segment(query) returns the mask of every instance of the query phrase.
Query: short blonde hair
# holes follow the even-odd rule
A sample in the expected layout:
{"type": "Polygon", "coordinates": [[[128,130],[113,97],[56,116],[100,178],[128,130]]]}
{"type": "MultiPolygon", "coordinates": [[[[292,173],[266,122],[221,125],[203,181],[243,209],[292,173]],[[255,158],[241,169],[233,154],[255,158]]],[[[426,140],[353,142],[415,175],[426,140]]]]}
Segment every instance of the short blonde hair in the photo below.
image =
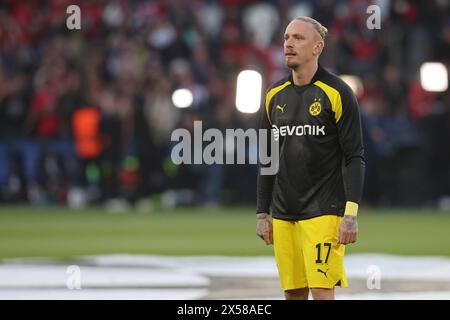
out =
{"type": "Polygon", "coordinates": [[[299,16],[294,19],[306,22],[312,24],[315,30],[318,32],[324,42],[329,30],[316,20],[312,18],[305,16],[299,16]]]}

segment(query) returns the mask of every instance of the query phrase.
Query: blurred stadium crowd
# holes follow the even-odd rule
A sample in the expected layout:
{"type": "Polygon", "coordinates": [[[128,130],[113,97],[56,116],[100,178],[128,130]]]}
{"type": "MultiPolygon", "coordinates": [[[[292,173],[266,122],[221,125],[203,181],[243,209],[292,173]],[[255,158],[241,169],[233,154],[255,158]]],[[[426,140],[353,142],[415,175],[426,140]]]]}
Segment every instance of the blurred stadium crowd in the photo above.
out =
{"type": "Polygon", "coordinates": [[[212,1],[187,0],[145,1],[4,0],[0,5],[0,202],[60,203],[78,206],[89,203],[130,203],[149,198],[169,206],[182,202],[206,205],[235,204],[255,204],[256,165],[174,165],[170,159],[170,134],[176,128],[192,128],[194,120],[203,120],[203,128],[249,128],[258,126],[258,115],[240,113],[234,106],[236,76],[243,69],[258,70],[263,76],[265,88],[286,74],[282,45],[284,28],[291,19],[299,15],[313,16],[330,30],[321,64],[337,74],[351,74],[360,77],[364,89],[359,95],[364,131],[367,167],[364,203],[371,206],[436,206],[450,195],[450,92],[434,93],[423,91],[417,75],[421,64],[427,61],[440,61],[448,66],[450,55],[450,2],[445,0],[422,1],[382,0],[374,2],[381,7],[381,30],[369,30],[366,26],[367,8],[373,1],[216,0],[212,1]],[[193,94],[193,106],[185,109],[175,108],[170,97],[175,88],[189,88],[193,94]],[[81,7],[81,30],[68,30],[66,7],[75,3],[81,7]]]}

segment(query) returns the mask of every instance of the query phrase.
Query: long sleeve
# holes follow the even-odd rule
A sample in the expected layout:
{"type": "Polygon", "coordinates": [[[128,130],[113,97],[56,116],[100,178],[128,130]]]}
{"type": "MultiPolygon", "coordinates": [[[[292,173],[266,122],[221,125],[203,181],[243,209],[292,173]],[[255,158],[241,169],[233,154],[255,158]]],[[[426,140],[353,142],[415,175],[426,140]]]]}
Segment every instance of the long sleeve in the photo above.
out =
{"type": "Polygon", "coordinates": [[[342,90],[342,114],[337,123],[339,142],[344,155],[345,165],[343,172],[346,196],[347,200],[359,204],[361,200],[363,189],[365,166],[363,140],[362,135],[361,122],[358,103],[353,93],[350,88],[345,88],[348,90],[342,90]]]}
{"type": "MultiPolygon", "coordinates": [[[[261,163],[261,153],[262,151],[260,147],[259,164],[257,182],[257,208],[256,213],[269,213],[272,197],[272,193],[275,175],[267,175],[261,174],[261,167],[267,167],[270,165],[261,163]]],[[[271,151],[271,127],[266,108],[264,103],[260,110],[260,120],[259,129],[267,130],[267,137],[266,141],[267,151],[267,155],[269,155],[271,151]]]]}

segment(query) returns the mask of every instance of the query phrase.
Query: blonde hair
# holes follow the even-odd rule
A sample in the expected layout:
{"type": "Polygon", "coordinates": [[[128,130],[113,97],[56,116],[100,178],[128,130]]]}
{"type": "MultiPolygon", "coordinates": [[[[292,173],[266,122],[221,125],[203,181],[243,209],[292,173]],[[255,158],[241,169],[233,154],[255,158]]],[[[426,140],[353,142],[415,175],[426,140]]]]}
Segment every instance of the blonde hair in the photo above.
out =
{"type": "Polygon", "coordinates": [[[315,30],[318,32],[324,42],[329,30],[316,20],[312,18],[305,16],[300,16],[294,19],[306,22],[312,24],[315,30]]]}

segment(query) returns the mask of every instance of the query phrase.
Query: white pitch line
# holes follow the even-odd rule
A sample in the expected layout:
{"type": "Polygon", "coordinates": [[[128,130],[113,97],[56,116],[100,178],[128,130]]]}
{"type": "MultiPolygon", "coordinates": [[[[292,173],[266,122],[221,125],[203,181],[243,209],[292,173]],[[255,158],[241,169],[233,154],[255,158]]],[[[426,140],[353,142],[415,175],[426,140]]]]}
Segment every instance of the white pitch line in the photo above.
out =
{"type": "MultiPolygon", "coordinates": [[[[110,287],[115,288],[126,287],[130,288],[173,287],[205,287],[209,285],[209,279],[202,275],[182,270],[178,270],[175,272],[171,270],[157,270],[137,268],[111,267],[98,267],[84,266],[80,265],[80,280],[82,287],[110,287]]],[[[67,271],[67,266],[46,264],[48,265],[0,265],[0,288],[26,288],[55,287],[66,288],[68,279],[70,275],[67,271]]]]}

